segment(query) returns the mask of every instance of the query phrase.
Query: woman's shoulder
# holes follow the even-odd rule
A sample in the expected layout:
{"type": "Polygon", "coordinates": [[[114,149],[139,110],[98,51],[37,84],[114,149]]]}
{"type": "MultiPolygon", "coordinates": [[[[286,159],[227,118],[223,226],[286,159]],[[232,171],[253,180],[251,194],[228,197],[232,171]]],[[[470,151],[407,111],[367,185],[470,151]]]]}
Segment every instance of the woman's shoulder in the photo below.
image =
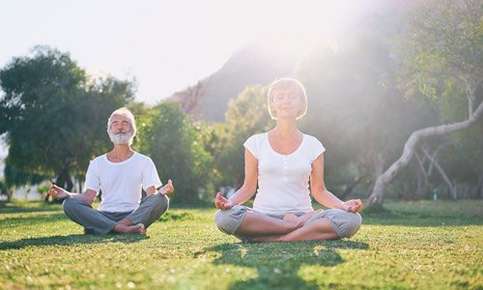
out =
{"type": "Polygon", "coordinates": [[[243,143],[244,147],[250,151],[254,156],[254,157],[258,159],[261,151],[262,150],[265,143],[264,141],[266,137],[266,133],[259,133],[251,136],[243,143]]]}
{"type": "Polygon", "coordinates": [[[312,135],[306,134],[307,133],[303,133],[305,139],[309,141],[307,142],[316,143],[322,143],[318,138],[312,135]]]}
{"type": "Polygon", "coordinates": [[[314,136],[306,134],[304,134],[305,141],[307,145],[317,151],[321,151],[324,152],[325,150],[325,148],[323,144],[319,139],[314,136]]]}
{"type": "Polygon", "coordinates": [[[263,133],[258,133],[254,134],[247,138],[247,142],[249,141],[253,142],[257,141],[262,140],[267,137],[267,132],[261,132],[263,133]]]}

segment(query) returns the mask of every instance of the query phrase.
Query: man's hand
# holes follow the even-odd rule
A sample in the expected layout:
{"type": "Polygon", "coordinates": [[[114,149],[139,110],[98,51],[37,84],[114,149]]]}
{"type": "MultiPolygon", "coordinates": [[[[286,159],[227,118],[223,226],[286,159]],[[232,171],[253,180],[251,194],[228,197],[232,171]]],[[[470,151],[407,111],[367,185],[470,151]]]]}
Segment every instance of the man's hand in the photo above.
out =
{"type": "Polygon", "coordinates": [[[60,187],[52,183],[51,186],[46,194],[52,196],[52,198],[57,199],[61,199],[65,198],[69,196],[69,194],[67,191],[60,187]]]}
{"type": "Polygon", "coordinates": [[[219,209],[226,210],[232,208],[234,205],[231,201],[224,197],[221,192],[218,192],[216,195],[214,202],[215,203],[215,207],[219,209]]]}
{"type": "Polygon", "coordinates": [[[358,212],[362,209],[363,205],[362,201],[359,199],[352,199],[354,200],[349,200],[345,202],[343,202],[342,207],[342,209],[347,211],[350,212],[354,212],[352,213],[358,212]]]}
{"type": "Polygon", "coordinates": [[[167,184],[160,188],[159,191],[160,193],[164,194],[168,194],[174,191],[174,187],[171,179],[169,179],[167,184]]]}

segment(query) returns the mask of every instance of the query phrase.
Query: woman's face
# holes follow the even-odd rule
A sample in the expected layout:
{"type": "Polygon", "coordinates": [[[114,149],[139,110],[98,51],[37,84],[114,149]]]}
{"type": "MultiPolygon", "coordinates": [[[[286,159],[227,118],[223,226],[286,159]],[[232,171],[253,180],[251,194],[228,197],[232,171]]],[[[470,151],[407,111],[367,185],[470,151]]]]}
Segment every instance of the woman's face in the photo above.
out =
{"type": "Polygon", "coordinates": [[[272,99],[271,97],[272,105],[272,109],[275,113],[276,119],[296,119],[299,115],[301,111],[303,104],[300,96],[292,89],[277,89],[272,91],[272,99]]]}

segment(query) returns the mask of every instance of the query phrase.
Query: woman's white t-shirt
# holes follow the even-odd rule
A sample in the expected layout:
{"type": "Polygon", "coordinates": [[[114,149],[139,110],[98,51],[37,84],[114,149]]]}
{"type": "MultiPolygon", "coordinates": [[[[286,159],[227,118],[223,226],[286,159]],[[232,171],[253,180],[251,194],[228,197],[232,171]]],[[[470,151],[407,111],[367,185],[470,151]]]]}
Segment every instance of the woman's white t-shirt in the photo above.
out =
{"type": "Polygon", "coordinates": [[[268,214],[281,215],[291,212],[308,212],[313,211],[310,195],[309,187],[309,183],[312,167],[312,162],[321,154],[326,150],[319,140],[312,136],[304,134],[302,141],[298,148],[291,154],[280,154],[273,149],[268,139],[268,133],[264,133],[254,135],[247,139],[243,146],[258,160],[258,190],[254,201],[253,210],[268,214]]]}
{"type": "Polygon", "coordinates": [[[136,152],[128,159],[121,162],[113,162],[109,161],[106,154],[99,156],[90,162],[86,175],[85,188],[98,192],[102,189],[102,199],[99,210],[109,212],[128,212],[134,210],[139,206],[142,195],[142,188],[146,189],[152,186],[159,187],[162,185],[156,168],[151,158],[142,154],[136,152]]]}

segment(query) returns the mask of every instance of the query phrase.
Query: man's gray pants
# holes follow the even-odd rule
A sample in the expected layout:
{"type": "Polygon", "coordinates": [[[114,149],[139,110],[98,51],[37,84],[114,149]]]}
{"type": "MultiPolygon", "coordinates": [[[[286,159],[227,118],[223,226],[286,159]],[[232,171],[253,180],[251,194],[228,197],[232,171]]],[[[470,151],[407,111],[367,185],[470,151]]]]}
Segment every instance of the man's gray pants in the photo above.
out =
{"type": "Polygon", "coordinates": [[[127,212],[106,212],[95,209],[87,203],[75,197],[68,197],[63,203],[64,212],[70,219],[79,224],[85,228],[85,233],[100,234],[106,234],[111,232],[116,224],[121,220],[125,218],[129,219],[134,224],[142,223],[146,229],[154,222],[159,219],[162,214],[167,211],[169,204],[169,198],[163,194],[158,193],[147,196],[141,200],[139,207],[133,211],[127,212]]]}

